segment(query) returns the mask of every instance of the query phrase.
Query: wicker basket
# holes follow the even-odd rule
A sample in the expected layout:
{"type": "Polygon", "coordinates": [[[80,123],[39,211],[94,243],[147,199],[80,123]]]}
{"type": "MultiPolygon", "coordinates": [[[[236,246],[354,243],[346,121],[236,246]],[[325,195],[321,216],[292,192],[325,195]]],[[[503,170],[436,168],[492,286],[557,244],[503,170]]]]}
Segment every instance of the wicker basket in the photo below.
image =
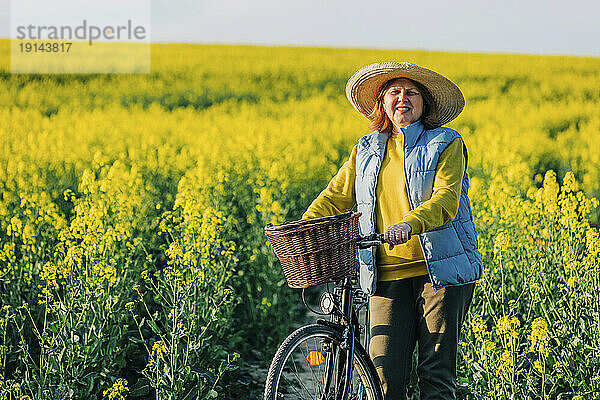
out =
{"type": "Polygon", "coordinates": [[[265,231],[274,250],[281,263],[289,288],[304,288],[338,280],[348,276],[354,272],[356,265],[356,256],[357,246],[356,241],[359,236],[358,225],[358,219],[361,214],[356,212],[350,212],[336,216],[298,221],[277,225],[266,225],[265,231]]]}

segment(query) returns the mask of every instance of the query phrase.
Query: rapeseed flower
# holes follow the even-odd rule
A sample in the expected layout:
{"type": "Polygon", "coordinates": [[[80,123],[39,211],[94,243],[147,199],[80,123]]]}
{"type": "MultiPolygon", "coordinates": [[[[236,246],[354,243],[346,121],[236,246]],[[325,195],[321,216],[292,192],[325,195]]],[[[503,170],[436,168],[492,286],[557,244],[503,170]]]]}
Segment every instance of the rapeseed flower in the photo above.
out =
{"type": "Polygon", "coordinates": [[[500,336],[505,336],[514,339],[518,338],[519,334],[515,328],[520,327],[520,321],[515,317],[504,316],[497,320],[496,327],[496,334],[500,336]]]}
{"type": "Polygon", "coordinates": [[[531,331],[527,338],[530,343],[529,350],[531,352],[536,352],[543,356],[543,357],[547,357],[549,353],[549,349],[548,347],[550,338],[548,334],[548,326],[546,321],[543,317],[538,317],[533,321],[531,331]]]}
{"type": "Polygon", "coordinates": [[[103,396],[109,400],[124,400],[126,396],[129,391],[128,384],[127,380],[120,378],[113,383],[111,388],[107,389],[103,392],[103,396]]]}

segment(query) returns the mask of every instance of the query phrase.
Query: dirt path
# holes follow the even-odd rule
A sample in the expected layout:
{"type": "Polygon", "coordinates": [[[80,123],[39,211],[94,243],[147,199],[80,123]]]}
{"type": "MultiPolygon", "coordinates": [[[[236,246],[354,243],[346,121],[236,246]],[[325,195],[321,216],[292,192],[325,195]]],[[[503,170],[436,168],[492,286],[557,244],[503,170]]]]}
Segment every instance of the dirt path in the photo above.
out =
{"type": "MultiPolygon", "coordinates": [[[[258,400],[263,400],[264,388],[269,366],[271,360],[264,361],[260,359],[260,355],[256,351],[255,355],[256,359],[248,361],[248,365],[241,369],[242,374],[248,381],[250,391],[248,395],[247,399],[258,400]]],[[[299,294],[298,299],[299,303],[304,311],[303,316],[293,322],[289,332],[290,334],[295,330],[302,326],[315,323],[320,316],[306,309],[299,294]]],[[[309,303],[310,307],[314,309],[318,309],[318,305],[316,304],[309,303]]]]}

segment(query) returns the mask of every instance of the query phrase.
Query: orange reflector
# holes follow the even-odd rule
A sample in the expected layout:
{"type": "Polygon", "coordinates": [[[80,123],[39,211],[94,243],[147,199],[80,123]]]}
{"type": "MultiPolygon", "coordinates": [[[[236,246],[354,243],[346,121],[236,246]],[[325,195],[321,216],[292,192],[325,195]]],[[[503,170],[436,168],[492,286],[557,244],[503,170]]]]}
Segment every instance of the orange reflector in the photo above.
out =
{"type": "Polygon", "coordinates": [[[306,358],[310,365],[314,366],[318,366],[324,362],[325,358],[321,352],[317,351],[311,351],[307,357],[306,358]]]}

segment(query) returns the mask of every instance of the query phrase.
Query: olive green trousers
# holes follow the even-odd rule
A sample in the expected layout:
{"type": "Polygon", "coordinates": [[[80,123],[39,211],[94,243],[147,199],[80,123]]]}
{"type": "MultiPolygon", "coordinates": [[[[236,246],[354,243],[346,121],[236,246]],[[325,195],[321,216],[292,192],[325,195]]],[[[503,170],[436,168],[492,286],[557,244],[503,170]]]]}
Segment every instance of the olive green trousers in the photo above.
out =
{"type": "Polygon", "coordinates": [[[457,349],[460,330],[473,297],[474,283],[461,286],[453,286],[441,289],[434,294],[428,275],[387,282],[377,282],[377,288],[369,303],[370,323],[370,333],[369,352],[381,380],[385,395],[385,400],[406,400],[407,385],[410,379],[413,352],[417,345],[418,362],[416,371],[421,400],[438,399],[455,399],[456,383],[456,367],[457,349]]]}

